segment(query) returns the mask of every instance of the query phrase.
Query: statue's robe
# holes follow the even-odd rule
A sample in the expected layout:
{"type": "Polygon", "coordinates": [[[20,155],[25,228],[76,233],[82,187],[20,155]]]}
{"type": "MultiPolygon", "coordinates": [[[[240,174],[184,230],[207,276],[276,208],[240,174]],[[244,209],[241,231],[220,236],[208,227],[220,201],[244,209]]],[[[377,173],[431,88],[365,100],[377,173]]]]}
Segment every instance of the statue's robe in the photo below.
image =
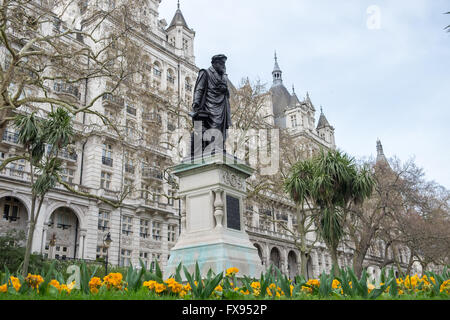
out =
{"type": "Polygon", "coordinates": [[[201,111],[208,114],[208,119],[204,121],[204,126],[206,130],[211,128],[221,130],[225,144],[226,136],[226,130],[232,125],[231,118],[230,101],[229,103],[230,94],[228,88],[228,80],[226,75],[220,76],[212,66],[209,68],[200,70],[196,83],[194,91],[194,105],[197,105],[202,110],[193,110],[196,112],[201,111]],[[206,95],[204,104],[202,105],[201,104],[206,89],[206,95]]]}

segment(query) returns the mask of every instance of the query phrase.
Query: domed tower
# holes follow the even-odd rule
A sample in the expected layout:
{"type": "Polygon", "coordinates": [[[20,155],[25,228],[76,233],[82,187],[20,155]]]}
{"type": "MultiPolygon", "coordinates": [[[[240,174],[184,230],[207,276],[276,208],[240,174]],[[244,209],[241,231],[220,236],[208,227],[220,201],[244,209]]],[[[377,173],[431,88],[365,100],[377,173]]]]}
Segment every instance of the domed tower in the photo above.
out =
{"type": "Polygon", "coordinates": [[[282,128],[286,128],[286,122],[285,111],[289,106],[291,102],[291,95],[287,89],[284,85],[282,79],[282,71],[278,63],[278,59],[275,51],[275,63],[274,68],[272,73],[273,77],[273,83],[270,91],[272,98],[272,104],[274,117],[274,121],[275,125],[282,128]]]}
{"type": "Polygon", "coordinates": [[[176,12],[169,26],[166,31],[168,35],[168,40],[169,44],[175,47],[177,55],[184,57],[193,64],[195,62],[194,51],[194,44],[195,32],[189,28],[180,8],[180,3],[178,0],[177,8],[176,12]]]}

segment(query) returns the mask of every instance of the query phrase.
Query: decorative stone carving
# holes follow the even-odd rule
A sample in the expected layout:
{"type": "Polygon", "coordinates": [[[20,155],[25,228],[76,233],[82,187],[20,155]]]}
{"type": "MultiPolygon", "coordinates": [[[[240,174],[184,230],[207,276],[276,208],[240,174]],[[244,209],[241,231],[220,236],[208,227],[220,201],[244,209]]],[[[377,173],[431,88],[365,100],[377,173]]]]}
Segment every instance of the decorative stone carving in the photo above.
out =
{"type": "Polygon", "coordinates": [[[231,187],[245,192],[245,183],[243,179],[237,175],[228,170],[223,170],[222,173],[222,179],[223,183],[231,187]]]}

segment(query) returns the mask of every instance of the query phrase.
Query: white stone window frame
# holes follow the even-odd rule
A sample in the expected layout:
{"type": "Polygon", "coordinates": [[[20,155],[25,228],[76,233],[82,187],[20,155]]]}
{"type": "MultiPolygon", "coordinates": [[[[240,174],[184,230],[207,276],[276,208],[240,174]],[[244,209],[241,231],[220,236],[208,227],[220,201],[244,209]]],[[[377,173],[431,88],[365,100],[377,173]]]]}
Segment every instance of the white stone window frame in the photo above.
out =
{"type": "Polygon", "coordinates": [[[127,236],[129,236],[133,234],[133,217],[131,216],[123,215],[122,217],[122,221],[121,234],[127,236]]]}
{"type": "Polygon", "coordinates": [[[159,221],[152,221],[152,239],[155,241],[162,241],[162,223],[159,221]]]}
{"type": "Polygon", "coordinates": [[[111,172],[105,171],[101,171],[100,188],[103,189],[107,190],[111,190],[112,174],[111,172]]]}
{"type": "Polygon", "coordinates": [[[111,212],[109,211],[100,209],[99,211],[98,220],[98,230],[101,231],[105,232],[110,230],[111,216],[111,212]]]}
{"type": "Polygon", "coordinates": [[[147,239],[151,237],[150,229],[150,225],[151,221],[148,219],[140,219],[140,238],[147,239]]]}
{"type": "Polygon", "coordinates": [[[176,239],[177,231],[176,233],[177,225],[173,224],[169,224],[168,227],[168,242],[172,243],[176,242],[177,238],[176,239]]]}

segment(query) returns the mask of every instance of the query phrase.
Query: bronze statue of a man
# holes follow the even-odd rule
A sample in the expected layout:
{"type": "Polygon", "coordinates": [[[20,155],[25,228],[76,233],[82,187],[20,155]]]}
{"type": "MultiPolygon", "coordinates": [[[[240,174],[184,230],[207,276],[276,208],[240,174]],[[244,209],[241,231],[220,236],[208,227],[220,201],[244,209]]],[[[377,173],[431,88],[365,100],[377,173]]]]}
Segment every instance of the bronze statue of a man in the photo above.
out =
{"type": "Polygon", "coordinates": [[[194,89],[193,106],[193,110],[190,114],[194,122],[194,132],[191,138],[191,157],[202,156],[206,148],[210,146],[209,150],[213,153],[225,151],[226,131],[231,125],[231,116],[229,99],[230,95],[228,88],[228,81],[225,64],[227,57],[221,54],[213,56],[211,61],[212,67],[200,70],[194,89]]]}

